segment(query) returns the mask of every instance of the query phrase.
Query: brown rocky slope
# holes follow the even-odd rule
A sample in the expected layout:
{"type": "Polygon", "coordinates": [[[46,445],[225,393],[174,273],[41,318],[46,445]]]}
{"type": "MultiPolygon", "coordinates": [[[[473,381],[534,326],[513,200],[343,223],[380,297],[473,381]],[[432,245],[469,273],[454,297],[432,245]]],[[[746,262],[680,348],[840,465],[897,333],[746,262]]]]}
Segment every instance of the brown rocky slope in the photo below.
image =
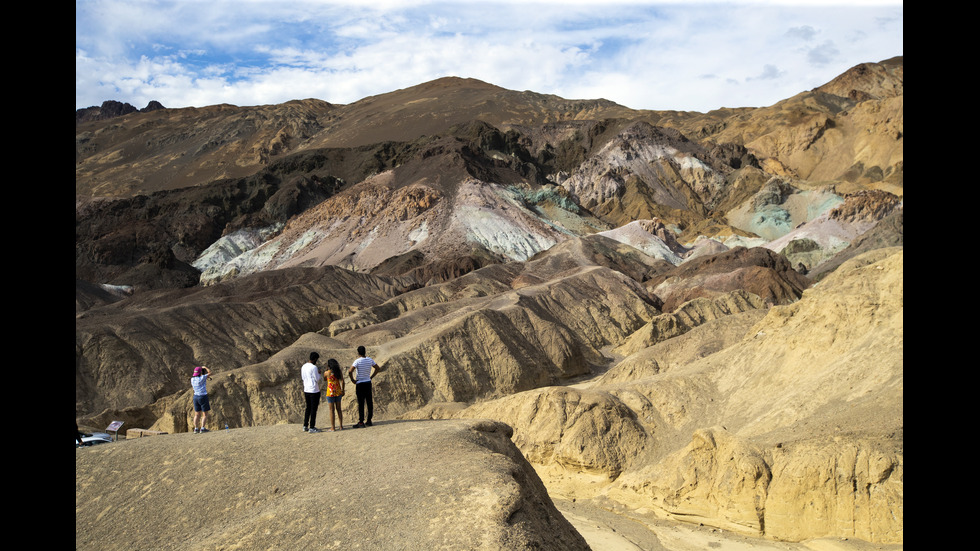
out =
{"type": "MultiPolygon", "coordinates": [[[[684,233],[689,243],[710,226],[708,237],[756,234],[770,240],[831,207],[835,195],[877,188],[902,196],[902,58],[856,67],[829,85],[772,107],[674,118],[665,113],[633,111],[608,102],[571,101],[525,92],[513,92],[473,80],[444,79],[339,107],[310,99],[276,106],[162,109],[76,123],[76,273],[80,280],[148,288],[196,285],[190,266],[204,262],[200,255],[220,237],[241,239],[237,232],[245,232],[261,243],[273,237],[289,219],[367,178],[429,156],[444,157],[443,165],[462,162],[472,179],[509,189],[511,202],[577,236],[656,216],[684,233]],[[753,219],[759,192],[775,177],[781,180],[778,201],[792,209],[766,203],[765,219],[784,217],[777,236],[753,219]],[[805,139],[794,136],[811,132],[814,117],[823,121],[814,135],[805,139]],[[447,147],[435,144],[450,137],[463,143],[447,147]],[[809,200],[806,217],[793,213],[809,200]]],[[[434,184],[403,167],[394,177],[394,188],[434,184]]],[[[458,258],[429,258],[424,263],[460,265],[458,258]]],[[[501,191],[480,200],[509,201],[501,191]]],[[[555,241],[549,237],[531,248],[541,250],[555,241]]],[[[456,200],[442,188],[434,196],[456,200]]],[[[411,215],[403,223],[422,223],[411,215]]]]}

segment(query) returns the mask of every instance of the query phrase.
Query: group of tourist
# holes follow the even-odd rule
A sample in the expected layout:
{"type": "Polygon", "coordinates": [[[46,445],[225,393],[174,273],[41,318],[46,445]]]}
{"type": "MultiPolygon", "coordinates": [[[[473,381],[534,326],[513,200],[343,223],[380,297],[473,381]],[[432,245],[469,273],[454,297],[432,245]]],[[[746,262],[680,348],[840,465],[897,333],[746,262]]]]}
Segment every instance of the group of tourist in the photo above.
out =
{"type": "MultiPolygon", "coordinates": [[[[303,431],[311,433],[322,432],[316,426],[317,411],[321,400],[321,380],[326,380],[326,398],[330,412],[331,424],[330,432],[344,429],[341,400],[345,393],[345,381],[338,361],[332,358],[327,361],[327,369],[322,375],[317,363],[320,357],[317,352],[312,352],[309,357],[309,361],[300,368],[305,402],[303,431]]],[[[372,376],[385,370],[367,356],[365,347],[360,345],[357,349],[358,357],[348,370],[348,375],[355,386],[358,407],[359,421],[353,428],[371,427],[373,417],[373,391],[371,383],[372,376]]],[[[206,383],[211,374],[207,367],[195,367],[191,380],[191,385],[194,393],[193,402],[194,414],[193,421],[195,433],[209,432],[205,426],[207,414],[210,409],[206,383]]]]}
{"type": "MultiPolygon", "coordinates": [[[[343,415],[341,405],[341,399],[345,392],[345,382],[338,362],[332,358],[328,360],[325,376],[320,374],[317,364],[319,357],[318,352],[312,352],[308,362],[302,366],[301,372],[306,400],[306,408],[304,414],[303,430],[313,433],[319,431],[315,425],[321,390],[319,383],[321,379],[326,378],[326,396],[331,418],[331,431],[343,430],[343,415]]],[[[355,387],[358,406],[359,421],[353,428],[360,428],[372,426],[373,412],[373,392],[371,378],[385,369],[376,364],[372,358],[367,357],[364,345],[357,348],[358,357],[349,368],[348,374],[355,387]],[[365,419],[365,407],[368,413],[365,419]]]]}

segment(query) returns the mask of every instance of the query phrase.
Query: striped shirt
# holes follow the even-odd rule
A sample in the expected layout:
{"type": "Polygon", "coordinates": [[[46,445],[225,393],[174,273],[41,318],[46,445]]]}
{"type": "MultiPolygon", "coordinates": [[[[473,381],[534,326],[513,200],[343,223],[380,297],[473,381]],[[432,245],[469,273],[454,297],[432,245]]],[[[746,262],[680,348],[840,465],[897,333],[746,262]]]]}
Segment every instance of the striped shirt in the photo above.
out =
{"type": "Polygon", "coordinates": [[[360,357],[354,361],[353,365],[356,369],[357,374],[356,379],[356,383],[370,382],[370,378],[371,370],[375,363],[370,357],[360,357]]]}

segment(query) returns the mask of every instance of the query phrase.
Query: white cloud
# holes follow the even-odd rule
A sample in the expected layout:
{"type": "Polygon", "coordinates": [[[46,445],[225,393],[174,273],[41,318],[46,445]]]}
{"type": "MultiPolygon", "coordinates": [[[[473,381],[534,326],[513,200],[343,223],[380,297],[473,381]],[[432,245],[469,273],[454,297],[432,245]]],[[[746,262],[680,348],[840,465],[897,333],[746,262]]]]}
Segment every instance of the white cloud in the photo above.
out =
{"type": "Polygon", "coordinates": [[[713,108],[767,105],[822,84],[857,63],[902,55],[902,3],[875,1],[828,7],[824,3],[784,2],[671,4],[652,1],[596,2],[389,2],[362,4],[322,0],[283,3],[257,0],[208,2],[93,0],[76,2],[76,108],[97,105],[110,98],[141,107],[155,99],[169,107],[200,106],[221,103],[254,105],[314,97],[338,104],[451,75],[480,79],[506,88],[555,94],[571,99],[605,98],[634,108],[708,111],[713,108]]]}

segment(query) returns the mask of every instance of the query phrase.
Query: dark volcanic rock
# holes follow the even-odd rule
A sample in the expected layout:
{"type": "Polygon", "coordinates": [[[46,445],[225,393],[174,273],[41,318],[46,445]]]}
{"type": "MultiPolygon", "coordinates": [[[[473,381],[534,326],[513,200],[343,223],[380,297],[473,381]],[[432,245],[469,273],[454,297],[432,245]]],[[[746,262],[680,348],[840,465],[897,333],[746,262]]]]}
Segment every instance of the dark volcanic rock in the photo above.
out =
{"type": "Polygon", "coordinates": [[[397,157],[397,151],[383,145],[363,151],[329,151],[298,154],[273,164],[267,169],[251,177],[219,181],[208,185],[165,191],[119,199],[97,199],[78,197],[76,207],[76,278],[97,283],[128,285],[140,288],[187,287],[198,284],[200,274],[190,265],[201,252],[223,235],[244,228],[261,228],[282,223],[333,195],[344,187],[344,181],[333,175],[338,173],[358,178],[383,168],[397,157]]]}
{"type": "Polygon", "coordinates": [[[812,282],[804,276],[798,273],[784,257],[768,249],[738,247],[715,255],[695,258],[660,276],[651,279],[646,284],[651,291],[663,300],[663,312],[672,312],[683,303],[698,297],[713,297],[739,289],[755,294],[772,304],[786,304],[799,299],[803,292],[812,282]]]}
{"type": "Polygon", "coordinates": [[[129,103],[125,103],[112,100],[107,100],[100,106],[93,106],[86,108],[76,110],[76,124],[81,122],[110,119],[139,111],[143,113],[166,108],[156,100],[150,101],[146,107],[142,109],[138,109],[129,103]]]}
{"type": "Polygon", "coordinates": [[[112,100],[107,100],[100,106],[93,106],[83,109],[76,110],[76,123],[85,121],[109,119],[138,111],[137,108],[128,103],[124,103],[112,100]]]}

